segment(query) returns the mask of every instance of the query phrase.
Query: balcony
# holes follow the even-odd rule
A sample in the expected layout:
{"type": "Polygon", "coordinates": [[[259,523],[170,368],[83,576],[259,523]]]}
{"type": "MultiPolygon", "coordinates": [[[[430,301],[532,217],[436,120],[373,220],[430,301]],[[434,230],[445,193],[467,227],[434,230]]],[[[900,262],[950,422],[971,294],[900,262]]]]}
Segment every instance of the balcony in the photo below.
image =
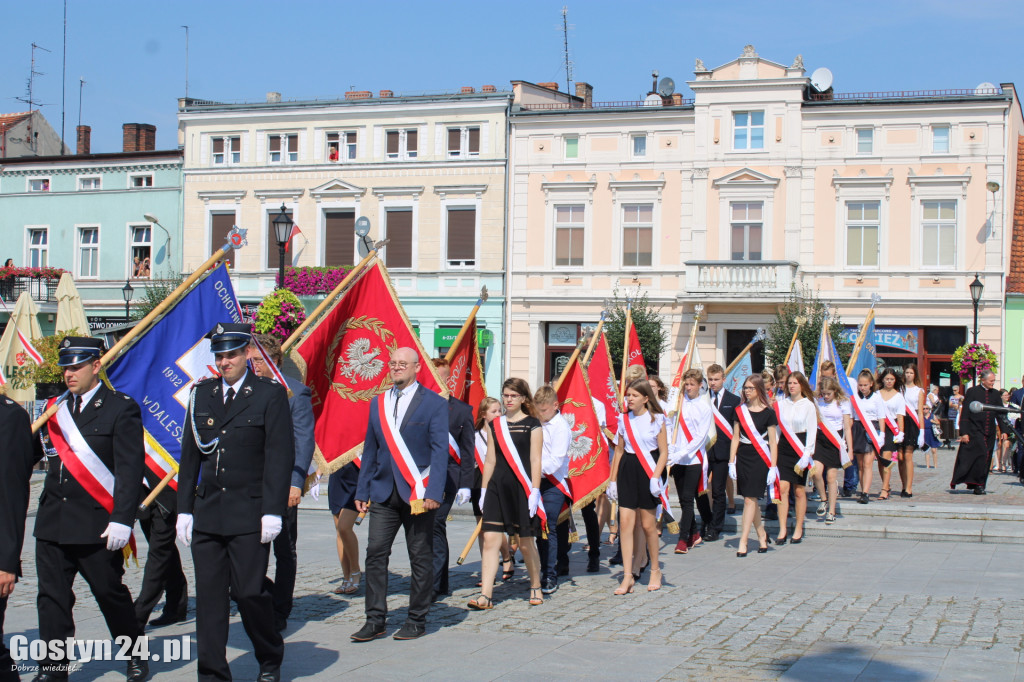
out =
{"type": "Polygon", "coordinates": [[[769,294],[788,294],[796,281],[798,272],[798,263],[791,261],[686,261],[686,292],[690,294],[710,294],[719,296],[754,297],[769,294]]]}
{"type": "Polygon", "coordinates": [[[56,291],[59,280],[59,274],[57,278],[22,276],[9,276],[0,278],[0,295],[6,301],[12,304],[19,298],[22,292],[28,291],[31,298],[38,303],[57,303],[56,291]]]}

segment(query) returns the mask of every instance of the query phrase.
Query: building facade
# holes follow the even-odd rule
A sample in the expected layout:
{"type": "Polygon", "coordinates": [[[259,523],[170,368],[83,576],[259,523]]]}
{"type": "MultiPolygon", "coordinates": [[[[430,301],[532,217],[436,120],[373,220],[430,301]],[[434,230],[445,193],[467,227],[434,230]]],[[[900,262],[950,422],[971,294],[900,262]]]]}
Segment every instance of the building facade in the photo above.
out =
{"type": "Polygon", "coordinates": [[[967,340],[974,310],[968,287],[976,272],[985,286],[979,313],[980,338],[1002,355],[1004,282],[1010,242],[1008,210],[1013,206],[1022,111],[1012,84],[960,91],[849,94],[814,90],[799,56],[788,66],[763,59],[748,45],[738,59],[709,70],[697,59],[690,100],[655,95],[644,102],[593,103],[591,87],[579,83],[575,96],[524,82],[515,83],[511,131],[509,364],[510,372],[537,381],[549,380],[585,325],[597,322],[604,300],[642,289],[662,312],[672,347],[660,358],[660,372],[670,373],[688,337],[695,304],[705,305],[697,336],[703,362],[728,363],[750,340],[756,328],[767,326],[795,287],[808,289],[834,305],[844,325],[859,326],[875,293],[882,297],[876,308],[880,355],[891,365],[916,360],[926,380],[949,387],[951,351],[967,340]]]}
{"type": "Polygon", "coordinates": [[[184,269],[196,268],[221,244],[233,224],[248,229],[248,245],[232,257],[232,278],[242,303],[256,303],[274,288],[280,259],[272,221],[283,209],[300,228],[288,255],[288,266],[339,267],[356,263],[366,252],[366,243],[387,238],[382,254],[398,294],[426,349],[439,354],[446,351],[485,285],[491,297],[477,315],[487,349],[484,357],[487,382],[497,386],[503,375],[501,349],[504,342],[505,261],[504,248],[508,110],[512,94],[487,86],[438,95],[395,96],[391,91],[346,93],[344,100],[283,102],[277,93],[269,93],[266,103],[232,104],[192,100],[179,102],[179,141],[184,151],[184,269]],[[355,232],[357,219],[368,218],[371,228],[364,241],[355,232]]]}

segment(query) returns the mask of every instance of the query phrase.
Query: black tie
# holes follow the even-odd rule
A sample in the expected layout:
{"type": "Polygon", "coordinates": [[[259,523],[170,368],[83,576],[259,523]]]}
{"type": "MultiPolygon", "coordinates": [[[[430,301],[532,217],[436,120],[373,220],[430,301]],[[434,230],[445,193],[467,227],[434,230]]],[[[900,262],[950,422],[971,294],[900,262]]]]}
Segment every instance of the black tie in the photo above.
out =
{"type": "Polygon", "coordinates": [[[398,418],[398,414],[399,400],[403,392],[399,389],[395,389],[394,396],[394,401],[393,418],[397,426],[398,418]]]}
{"type": "Polygon", "coordinates": [[[716,409],[720,409],[721,395],[720,393],[716,392],[714,397],[714,401],[716,409]]]}
{"type": "Polygon", "coordinates": [[[233,387],[229,387],[226,393],[226,397],[224,405],[225,407],[225,411],[230,408],[231,405],[235,396],[235,391],[233,387]]]}
{"type": "Polygon", "coordinates": [[[73,417],[78,417],[81,412],[81,396],[76,395],[74,399],[73,417]]]}

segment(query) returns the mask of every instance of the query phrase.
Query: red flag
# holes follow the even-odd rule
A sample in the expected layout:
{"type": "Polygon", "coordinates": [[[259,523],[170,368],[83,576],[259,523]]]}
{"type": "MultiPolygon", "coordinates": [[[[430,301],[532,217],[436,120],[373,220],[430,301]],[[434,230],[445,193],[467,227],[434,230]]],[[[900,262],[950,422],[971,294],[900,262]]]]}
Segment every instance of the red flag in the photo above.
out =
{"type": "Polygon", "coordinates": [[[627,366],[637,366],[646,367],[635,325],[630,325],[627,350],[627,366]]]}
{"type": "Polygon", "coordinates": [[[478,337],[475,317],[468,325],[465,333],[454,350],[450,365],[450,375],[447,383],[447,387],[450,395],[470,405],[476,418],[479,405],[487,395],[484,383],[484,377],[478,347],[478,337]]]}
{"type": "Polygon", "coordinates": [[[603,331],[598,338],[589,363],[588,373],[592,383],[594,395],[605,408],[605,421],[611,431],[617,429],[618,418],[617,401],[618,403],[616,383],[613,372],[610,351],[603,331]]]}
{"type": "Polygon", "coordinates": [[[421,365],[417,380],[427,388],[446,396],[448,392],[441,387],[430,359],[413,330],[383,266],[375,259],[297,345],[292,356],[302,372],[305,384],[311,388],[315,419],[316,460],[325,474],[331,473],[361,454],[372,398],[393,386],[387,366],[392,352],[399,347],[410,347],[418,353],[421,365]]]}
{"type": "Polygon", "coordinates": [[[568,485],[572,496],[574,510],[584,507],[605,489],[610,476],[610,466],[606,441],[599,425],[599,420],[594,408],[586,371],[577,359],[566,371],[557,390],[557,394],[561,413],[569,423],[572,436],[569,452],[570,456],[568,479],[568,485]]]}
{"type": "Polygon", "coordinates": [[[292,228],[289,234],[286,244],[286,250],[289,250],[292,239],[297,235],[301,233],[299,226],[293,222],[292,228]]]}

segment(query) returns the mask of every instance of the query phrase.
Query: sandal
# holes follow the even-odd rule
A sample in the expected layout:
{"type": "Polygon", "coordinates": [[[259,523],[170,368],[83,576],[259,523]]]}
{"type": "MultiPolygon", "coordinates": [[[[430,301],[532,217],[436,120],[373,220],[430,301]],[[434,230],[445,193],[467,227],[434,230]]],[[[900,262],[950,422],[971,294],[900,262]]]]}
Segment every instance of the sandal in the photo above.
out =
{"type": "Polygon", "coordinates": [[[343,579],[340,585],[333,590],[332,589],[332,593],[338,595],[347,594],[346,590],[348,589],[351,584],[349,580],[343,579]]]}
{"type": "Polygon", "coordinates": [[[652,569],[651,576],[648,586],[648,592],[651,592],[660,590],[662,586],[662,571],[659,569],[652,569]],[[657,581],[655,583],[655,577],[657,577],[657,581]]]}
{"type": "Polygon", "coordinates": [[[890,495],[890,489],[884,489],[880,491],[880,492],[877,498],[878,501],[888,500],[890,495]]]}
{"type": "Polygon", "coordinates": [[[515,557],[511,556],[507,559],[502,560],[503,565],[502,580],[507,581],[511,579],[515,574],[515,567],[514,558],[515,557]],[[511,568],[507,569],[504,566],[510,564],[511,564],[511,568]]]}
{"type": "Polygon", "coordinates": [[[627,574],[628,576],[624,576],[623,580],[619,587],[612,593],[620,596],[634,592],[634,579],[633,574],[627,574]],[[628,588],[626,586],[626,581],[629,580],[628,588]]]}
{"type": "Polygon", "coordinates": [[[489,610],[494,608],[491,598],[481,593],[479,596],[467,603],[468,609],[481,611],[484,610],[489,610]]]}
{"type": "Polygon", "coordinates": [[[357,592],[359,588],[361,577],[361,572],[353,572],[350,576],[347,587],[343,593],[346,594],[353,594],[357,592]]]}
{"type": "Polygon", "coordinates": [[[542,588],[538,586],[539,587],[530,587],[530,596],[529,603],[531,606],[535,606],[542,605],[544,602],[542,588]]]}
{"type": "Polygon", "coordinates": [[[816,511],[816,515],[820,517],[825,516],[827,512],[827,503],[823,500],[819,505],[816,511]]]}
{"type": "Polygon", "coordinates": [[[608,540],[601,544],[608,545],[613,545],[617,542],[618,538],[618,532],[610,532],[609,535],[608,540]]]}
{"type": "Polygon", "coordinates": [[[827,525],[835,524],[836,518],[834,514],[826,514],[824,523],[827,525]]]}

